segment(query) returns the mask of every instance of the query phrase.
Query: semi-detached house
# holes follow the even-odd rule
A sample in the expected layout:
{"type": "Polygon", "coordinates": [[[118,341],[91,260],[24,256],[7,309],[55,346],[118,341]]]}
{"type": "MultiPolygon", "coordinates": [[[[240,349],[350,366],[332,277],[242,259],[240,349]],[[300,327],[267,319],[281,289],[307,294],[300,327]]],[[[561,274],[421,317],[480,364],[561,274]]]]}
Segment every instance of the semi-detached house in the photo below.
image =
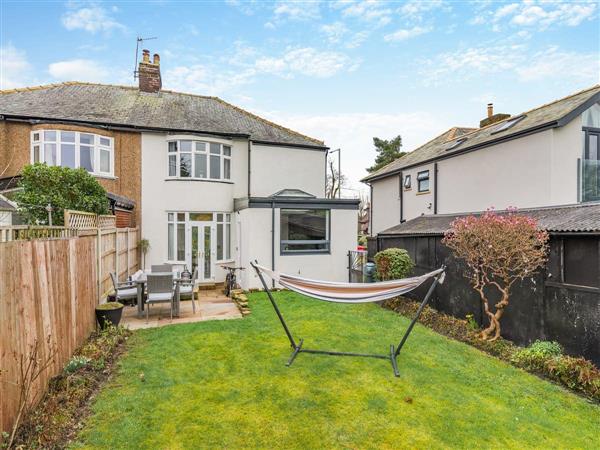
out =
{"type": "MultiPolygon", "coordinates": [[[[228,264],[246,266],[254,259],[279,271],[332,280],[344,280],[347,276],[347,251],[356,247],[357,199],[325,199],[327,145],[322,142],[268,121],[215,97],[178,93],[162,89],[159,57],[145,52],[139,67],[139,86],[133,87],[72,82],[2,92],[0,98],[0,166],[9,165],[5,187],[14,188],[14,179],[25,164],[36,162],[84,168],[94,175],[107,190],[117,213],[131,212],[128,222],[141,226],[141,235],[151,242],[145,264],[170,263],[181,267],[198,268],[200,281],[210,283],[223,281],[226,273],[220,266],[228,264]]],[[[258,279],[250,269],[240,275],[243,288],[258,287],[258,279]]]]}

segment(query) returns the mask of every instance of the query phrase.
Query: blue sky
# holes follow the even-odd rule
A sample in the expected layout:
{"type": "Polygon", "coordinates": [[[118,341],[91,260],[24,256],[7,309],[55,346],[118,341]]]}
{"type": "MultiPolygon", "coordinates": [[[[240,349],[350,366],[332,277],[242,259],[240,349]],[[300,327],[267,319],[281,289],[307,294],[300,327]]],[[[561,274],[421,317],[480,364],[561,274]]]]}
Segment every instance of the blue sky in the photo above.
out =
{"type": "Polygon", "coordinates": [[[486,102],[494,102],[496,112],[518,113],[600,82],[599,77],[600,34],[599,3],[538,1],[510,2],[474,1],[344,1],[326,2],[260,1],[188,2],[178,1],[124,2],[15,2],[0,0],[0,82],[2,89],[70,80],[133,85],[136,36],[159,38],[145,43],[144,47],[160,54],[164,89],[218,96],[265,117],[325,141],[332,148],[342,147],[342,171],[348,175],[350,189],[365,188],[358,182],[374,159],[371,137],[391,138],[401,133],[405,150],[411,150],[452,126],[475,126],[484,115],[486,102]]]}

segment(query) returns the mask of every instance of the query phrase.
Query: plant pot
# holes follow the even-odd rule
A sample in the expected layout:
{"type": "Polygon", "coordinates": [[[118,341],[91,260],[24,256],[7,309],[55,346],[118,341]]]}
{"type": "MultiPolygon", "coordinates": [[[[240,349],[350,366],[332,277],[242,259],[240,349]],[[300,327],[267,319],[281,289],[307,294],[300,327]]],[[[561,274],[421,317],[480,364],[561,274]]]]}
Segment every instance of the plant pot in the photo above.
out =
{"type": "Polygon", "coordinates": [[[95,310],[96,318],[99,324],[102,329],[106,328],[107,324],[111,324],[117,326],[121,320],[122,312],[124,305],[120,303],[116,302],[110,302],[100,305],[98,305],[95,310]]]}

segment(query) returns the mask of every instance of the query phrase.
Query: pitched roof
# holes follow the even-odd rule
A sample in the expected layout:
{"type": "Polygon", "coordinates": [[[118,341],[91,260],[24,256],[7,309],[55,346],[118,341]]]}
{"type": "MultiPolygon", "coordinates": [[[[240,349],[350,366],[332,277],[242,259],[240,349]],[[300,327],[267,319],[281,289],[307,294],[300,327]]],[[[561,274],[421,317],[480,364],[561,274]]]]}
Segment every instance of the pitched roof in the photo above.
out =
{"type": "Polygon", "coordinates": [[[0,195],[0,211],[16,211],[16,209],[12,203],[10,202],[4,197],[0,195]]]}
{"type": "Polygon", "coordinates": [[[418,148],[365,177],[360,181],[367,182],[396,173],[404,168],[482,147],[520,135],[540,131],[547,128],[563,126],[593,103],[600,100],[600,84],[520,114],[482,128],[452,128],[418,148]],[[512,119],[523,117],[517,123],[504,131],[497,131],[501,126],[512,119]],[[465,141],[447,150],[451,143],[460,141],[459,137],[465,141]]]}
{"type": "MultiPolygon", "coordinates": [[[[520,209],[516,213],[527,215],[535,219],[541,228],[554,233],[600,233],[600,202],[536,208],[520,209]]],[[[451,224],[456,218],[471,215],[482,215],[481,211],[471,213],[426,215],[420,216],[380,232],[379,235],[409,236],[441,235],[451,228],[451,224]]],[[[506,214],[506,211],[497,211],[498,214],[506,214]]]]}
{"type": "Polygon", "coordinates": [[[269,121],[228,103],[219,98],[162,90],[158,93],[141,92],[137,87],[95,84],[78,82],[65,82],[65,83],[28,88],[0,91],[0,115],[40,119],[79,121],[91,123],[137,127],[140,128],[250,136],[252,140],[265,142],[317,147],[324,147],[323,142],[309,137],[269,121]]]}

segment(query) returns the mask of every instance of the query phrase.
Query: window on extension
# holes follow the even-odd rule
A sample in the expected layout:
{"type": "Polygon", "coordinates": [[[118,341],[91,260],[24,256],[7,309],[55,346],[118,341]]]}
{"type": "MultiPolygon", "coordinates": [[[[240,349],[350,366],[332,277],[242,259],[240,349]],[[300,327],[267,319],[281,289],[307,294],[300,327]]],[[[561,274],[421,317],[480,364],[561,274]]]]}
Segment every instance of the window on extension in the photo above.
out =
{"type": "Polygon", "coordinates": [[[418,192],[429,192],[430,182],[429,170],[427,170],[425,171],[418,172],[417,176],[418,188],[418,192]]]}

